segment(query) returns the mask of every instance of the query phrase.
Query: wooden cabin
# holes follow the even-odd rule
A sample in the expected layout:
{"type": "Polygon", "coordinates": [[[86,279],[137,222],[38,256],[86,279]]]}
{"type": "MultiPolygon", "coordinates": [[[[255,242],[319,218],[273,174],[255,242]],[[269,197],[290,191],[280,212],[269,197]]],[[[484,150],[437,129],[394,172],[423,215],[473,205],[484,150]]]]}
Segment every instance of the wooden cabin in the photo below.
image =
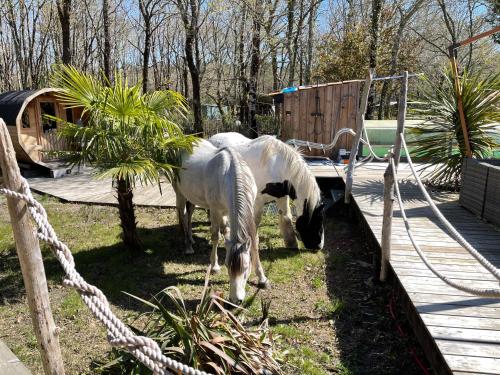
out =
{"type": "MultiPolygon", "coordinates": [[[[273,98],[281,131],[280,136],[283,141],[294,139],[304,140],[312,142],[328,144],[332,142],[338,130],[342,128],[351,128],[355,130],[356,117],[359,105],[360,93],[364,80],[354,80],[342,82],[322,84],[300,87],[295,91],[286,93],[282,92],[277,92],[269,94],[273,98]]],[[[351,150],[352,137],[344,134],[339,140],[336,147],[326,156],[335,158],[340,148],[351,150]]],[[[322,151],[314,150],[303,150],[306,155],[323,155],[322,151]]]]}
{"type": "Polygon", "coordinates": [[[46,118],[45,115],[55,116],[70,122],[81,122],[82,108],[65,108],[57,97],[58,88],[44,88],[44,89],[11,91],[0,94],[0,116],[5,122],[9,130],[18,161],[43,165],[48,162],[54,161],[57,157],[49,152],[64,150],[65,142],[57,138],[56,132],[59,124],[55,121],[46,118]]]}

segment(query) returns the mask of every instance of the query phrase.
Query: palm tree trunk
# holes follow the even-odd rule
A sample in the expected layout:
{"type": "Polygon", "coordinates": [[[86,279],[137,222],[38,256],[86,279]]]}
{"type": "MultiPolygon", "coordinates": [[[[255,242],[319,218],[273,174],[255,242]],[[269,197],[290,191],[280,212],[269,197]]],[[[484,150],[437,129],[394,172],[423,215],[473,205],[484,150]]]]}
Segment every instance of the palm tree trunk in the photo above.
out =
{"type": "Polygon", "coordinates": [[[133,191],[128,182],[123,179],[116,179],[116,186],[117,196],[119,207],[119,212],[122,230],[122,237],[124,245],[131,254],[138,255],[142,253],[142,244],[138,236],[137,229],[134,207],[133,206],[133,191]]]}

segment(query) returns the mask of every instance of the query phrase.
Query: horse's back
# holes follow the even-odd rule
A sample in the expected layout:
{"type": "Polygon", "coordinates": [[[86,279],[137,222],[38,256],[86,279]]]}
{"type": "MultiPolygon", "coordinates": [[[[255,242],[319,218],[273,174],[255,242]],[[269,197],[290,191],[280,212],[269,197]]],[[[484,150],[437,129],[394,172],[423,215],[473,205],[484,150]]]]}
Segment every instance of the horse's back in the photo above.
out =
{"type": "Polygon", "coordinates": [[[193,203],[202,207],[208,208],[208,201],[207,196],[214,183],[213,178],[216,174],[210,168],[209,163],[213,160],[219,150],[208,141],[201,139],[194,147],[192,153],[183,153],[181,163],[181,167],[179,173],[179,178],[175,185],[176,190],[184,196],[188,200],[193,203]]]}
{"type": "Polygon", "coordinates": [[[235,132],[226,132],[224,133],[219,133],[214,135],[207,140],[217,148],[228,147],[234,147],[236,148],[240,146],[246,145],[252,140],[239,133],[235,132]]]}

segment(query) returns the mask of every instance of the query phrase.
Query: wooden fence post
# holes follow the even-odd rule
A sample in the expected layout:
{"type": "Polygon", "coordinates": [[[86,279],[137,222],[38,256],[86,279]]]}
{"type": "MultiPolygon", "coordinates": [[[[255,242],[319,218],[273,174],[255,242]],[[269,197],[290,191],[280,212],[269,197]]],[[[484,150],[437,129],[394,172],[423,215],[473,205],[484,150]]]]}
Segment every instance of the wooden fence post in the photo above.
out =
{"type": "Polygon", "coordinates": [[[354,166],[356,162],[356,158],[364,126],[364,119],[371,85],[374,73],[373,69],[370,69],[367,76],[364,84],[362,93],[361,98],[360,106],[357,113],[356,122],[356,134],[354,137],[351,148],[349,161],[348,168],[346,175],[346,182],[344,198],[345,203],[349,203],[352,189],[353,179],[354,166]]]}
{"type": "MultiPolygon", "coordinates": [[[[12,198],[6,198],[17,251],[22,273],[34,329],[38,342],[45,375],[64,375],[64,368],[57,333],[50,306],[48,291],[43,261],[36,232],[29,216],[28,208],[25,202],[12,198]]],[[[0,166],[3,173],[4,186],[12,191],[22,192],[21,175],[15,156],[15,152],[6,125],[0,117],[0,166]]]]}
{"type": "Polygon", "coordinates": [[[384,174],[384,203],[383,220],[381,242],[381,250],[382,254],[381,261],[380,281],[385,281],[387,277],[387,273],[391,254],[391,245],[392,223],[394,196],[394,187],[396,176],[394,176],[391,165],[391,160],[394,164],[396,172],[399,164],[402,143],[400,134],[404,134],[404,130],[407,105],[408,72],[404,71],[401,83],[401,87],[398,108],[397,127],[393,151],[389,154],[389,164],[384,174]]]}

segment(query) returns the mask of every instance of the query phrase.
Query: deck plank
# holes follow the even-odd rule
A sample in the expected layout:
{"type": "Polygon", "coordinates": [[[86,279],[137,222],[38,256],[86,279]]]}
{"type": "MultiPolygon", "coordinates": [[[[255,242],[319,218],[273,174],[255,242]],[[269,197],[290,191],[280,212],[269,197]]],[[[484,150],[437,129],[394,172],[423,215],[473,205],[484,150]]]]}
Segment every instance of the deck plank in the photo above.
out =
{"type": "MultiPolygon", "coordinates": [[[[477,297],[448,286],[431,272],[423,263],[414,250],[403,223],[399,206],[395,203],[393,220],[391,266],[396,279],[409,300],[413,314],[420,322],[415,327],[417,336],[422,343],[432,340],[440,354],[428,356],[430,361],[445,360],[446,367],[433,362],[436,367],[449,369],[454,374],[469,374],[473,373],[500,374],[500,299],[477,297]]],[[[444,227],[435,217],[411,176],[411,172],[407,164],[401,163],[398,174],[403,203],[417,242],[437,269],[450,278],[468,285],[479,287],[498,288],[499,282],[448,234],[444,227]]],[[[496,267],[500,267],[500,229],[482,221],[458,204],[458,194],[445,193],[429,191],[438,207],[465,239],[496,267]]],[[[357,168],[354,174],[353,197],[371,232],[380,245],[381,237],[383,206],[383,173],[387,163],[369,163],[366,168],[357,168]]],[[[313,172],[326,176],[328,167],[313,168],[313,172]]],[[[338,171],[342,176],[342,168],[330,169],[330,177],[335,177],[338,171]]]]}

